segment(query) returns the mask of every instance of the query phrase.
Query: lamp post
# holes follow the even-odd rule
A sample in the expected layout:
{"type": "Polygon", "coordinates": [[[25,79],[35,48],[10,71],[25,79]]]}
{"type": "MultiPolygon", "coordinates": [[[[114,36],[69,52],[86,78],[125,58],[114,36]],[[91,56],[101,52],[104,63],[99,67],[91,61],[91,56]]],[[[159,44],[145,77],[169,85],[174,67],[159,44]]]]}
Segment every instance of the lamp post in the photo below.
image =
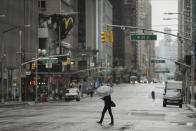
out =
{"type": "Polygon", "coordinates": [[[36,86],[35,84],[36,91],[35,96],[36,94],[35,98],[35,101],[37,104],[38,100],[38,85],[37,87],[38,83],[37,85],[38,79],[38,53],[36,53],[36,56],[35,67],[36,65],[35,69],[35,73],[36,77],[35,75],[35,80],[36,86]]]}
{"type": "MultiPolygon", "coordinates": [[[[22,30],[21,26],[18,26],[19,32],[18,31],[19,35],[19,47],[20,53],[19,51],[20,56],[20,60],[19,71],[19,76],[20,74],[19,79],[19,102],[22,102],[22,86],[21,82],[22,78],[22,30]]],[[[26,27],[30,27],[30,25],[24,25],[24,29],[26,27]]]]}
{"type": "Polygon", "coordinates": [[[6,55],[4,53],[1,59],[1,85],[2,89],[1,94],[1,102],[4,103],[4,90],[3,85],[4,87],[4,83],[3,80],[4,82],[3,76],[4,68],[3,61],[6,55]]]}
{"type": "Polygon", "coordinates": [[[168,15],[176,15],[174,14],[180,15],[191,18],[196,19],[196,17],[193,17],[186,14],[181,13],[177,13],[173,12],[175,13],[171,12],[167,12],[163,14],[168,15]]]}
{"type": "Polygon", "coordinates": [[[22,89],[21,85],[22,75],[22,64],[21,66],[22,62],[22,31],[23,30],[19,29],[19,37],[20,47],[19,45],[20,51],[20,65],[19,70],[20,74],[19,81],[19,93],[20,91],[19,96],[19,102],[22,102],[22,89]]]}

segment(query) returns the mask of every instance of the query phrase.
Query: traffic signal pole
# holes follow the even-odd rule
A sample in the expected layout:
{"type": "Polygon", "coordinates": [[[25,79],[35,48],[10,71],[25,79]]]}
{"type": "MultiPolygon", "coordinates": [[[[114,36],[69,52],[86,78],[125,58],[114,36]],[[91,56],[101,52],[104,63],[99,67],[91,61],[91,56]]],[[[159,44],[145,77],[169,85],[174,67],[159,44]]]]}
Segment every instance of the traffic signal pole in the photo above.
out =
{"type": "MultiPolygon", "coordinates": [[[[35,96],[36,94],[35,99],[36,104],[38,101],[38,86],[37,81],[38,83],[37,79],[38,81],[38,60],[36,60],[35,63],[36,64],[35,73],[36,77],[35,78],[35,84],[36,92],[35,96]]],[[[38,59],[38,54],[36,52],[36,59],[38,59]]]]}
{"type": "Polygon", "coordinates": [[[141,27],[133,26],[128,26],[120,25],[116,25],[106,24],[106,26],[113,27],[122,28],[122,29],[126,28],[133,29],[137,29],[147,31],[151,31],[152,32],[164,34],[172,36],[183,39],[190,41],[194,43],[194,42],[196,42],[191,39],[186,37],[180,36],[173,34],[160,31],[156,30],[149,29],[141,27]]]}

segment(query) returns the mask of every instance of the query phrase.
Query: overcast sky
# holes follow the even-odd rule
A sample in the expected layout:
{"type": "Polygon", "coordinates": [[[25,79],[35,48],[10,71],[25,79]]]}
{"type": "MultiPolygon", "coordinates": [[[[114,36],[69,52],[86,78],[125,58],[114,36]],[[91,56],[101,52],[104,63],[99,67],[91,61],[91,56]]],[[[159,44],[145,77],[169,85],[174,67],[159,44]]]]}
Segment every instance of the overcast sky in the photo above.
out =
{"type": "MultiPolygon", "coordinates": [[[[177,31],[176,31],[178,27],[178,23],[176,19],[172,20],[163,20],[163,18],[177,18],[177,15],[166,15],[163,13],[170,12],[177,13],[178,11],[178,0],[151,0],[152,8],[152,27],[153,25],[152,29],[155,30],[163,31],[165,27],[168,27],[172,29],[170,30],[176,30],[171,32],[173,34],[177,34],[177,31]],[[172,26],[162,26],[164,25],[174,25],[172,26]]],[[[163,35],[159,34],[157,34],[158,40],[159,40],[163,39],[163,35]]],[[[171,38],[175,39],[177,38],[173,37],[171,38]]],[[[158,42],[157,40],[156,42],[158,42]]]]}

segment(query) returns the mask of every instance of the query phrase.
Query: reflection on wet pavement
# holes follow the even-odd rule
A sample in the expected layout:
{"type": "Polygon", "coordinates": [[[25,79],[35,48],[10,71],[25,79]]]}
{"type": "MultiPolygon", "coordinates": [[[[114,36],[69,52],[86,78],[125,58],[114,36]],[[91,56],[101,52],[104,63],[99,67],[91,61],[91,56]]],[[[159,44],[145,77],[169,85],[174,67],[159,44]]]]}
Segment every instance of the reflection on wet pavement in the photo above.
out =
{"type": "Polygon", "coordinates": [[[176,126],[180,125],[185,126],[189,126],[196,127],[196,122],[171,122],[170,121],[171,125],[176,126]]]}

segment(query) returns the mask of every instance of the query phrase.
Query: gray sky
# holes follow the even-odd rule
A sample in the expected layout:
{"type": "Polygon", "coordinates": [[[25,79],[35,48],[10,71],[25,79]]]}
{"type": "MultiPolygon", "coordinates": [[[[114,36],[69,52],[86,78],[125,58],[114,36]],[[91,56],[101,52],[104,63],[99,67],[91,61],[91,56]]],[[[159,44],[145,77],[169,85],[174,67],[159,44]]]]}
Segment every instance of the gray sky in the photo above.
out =
{"type": "MultiPolygon", "coordinates": [[[[152,27],[153,25],[152,29],[155,30],[163,31],[165,27],[168,27],[172,29],[170,30],[177,30],[178,26],[177,24],[178,24],[177,20],[176,19],[172,20],[163,20],[163,18],[177,18],[177,15],[166,15],[163,13],[170,12],[177,13],[178,11],[178,0],[151,0],[152,8],[152,27]],[[157,25],[175,25],[173,26],[155,26],[157,25]]],[[[157,34],[158,39],[156,42],[157,44],[158,40],[159,40],[163,39],[163,35],[159,34],[157,34]]],[[[173,31],[170,33],[174,34],[177,34],[177,31],[173,31]]],[[[171,37],[174,39],[175,39],[175,37],[171,37]]]]}

